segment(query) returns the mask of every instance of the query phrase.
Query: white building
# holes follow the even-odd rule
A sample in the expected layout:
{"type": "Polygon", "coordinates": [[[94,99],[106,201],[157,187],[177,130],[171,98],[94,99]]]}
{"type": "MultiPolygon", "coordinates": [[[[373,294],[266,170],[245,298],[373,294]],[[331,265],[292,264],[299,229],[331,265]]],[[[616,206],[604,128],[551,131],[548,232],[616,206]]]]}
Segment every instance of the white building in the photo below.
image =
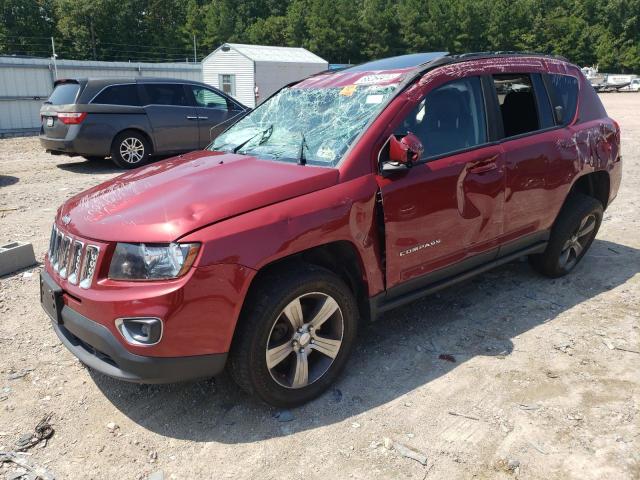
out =
{"type": "Polygon", "coordinates": [[[328,69],[328,62],[303,48],[281,47],[225,43],[206,57],[202,62],[203,74],[203,81],[226,92],[247,106],[253,107],[287,84],[328,69]]]}

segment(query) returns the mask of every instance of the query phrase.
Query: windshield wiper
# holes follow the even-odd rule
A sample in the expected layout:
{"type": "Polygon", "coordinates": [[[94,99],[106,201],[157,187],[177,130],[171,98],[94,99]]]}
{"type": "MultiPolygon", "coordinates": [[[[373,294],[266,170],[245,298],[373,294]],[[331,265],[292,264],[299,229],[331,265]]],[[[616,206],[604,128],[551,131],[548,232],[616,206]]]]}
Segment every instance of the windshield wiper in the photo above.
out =
{"type": "Polygon", "coordinates": [[[306,157],[304,153],[305,146],[306,147],[308,151],[309,150],[308,146],[306,142],[305,136],[303,132],[301,132],[301,140],[298,157],[298,164],[301,165],[306,165],[306,157]]]}
{"type": "Polygon", "coordinates": [[[261,135],[260,141],[258,142],[258,146],[264,143],[271,135],[273,131],[273,123],[265,129],[255,134],[240,144],[233,148],[232,152],[235,154],[243,147],[259,135],[261,135]]]}

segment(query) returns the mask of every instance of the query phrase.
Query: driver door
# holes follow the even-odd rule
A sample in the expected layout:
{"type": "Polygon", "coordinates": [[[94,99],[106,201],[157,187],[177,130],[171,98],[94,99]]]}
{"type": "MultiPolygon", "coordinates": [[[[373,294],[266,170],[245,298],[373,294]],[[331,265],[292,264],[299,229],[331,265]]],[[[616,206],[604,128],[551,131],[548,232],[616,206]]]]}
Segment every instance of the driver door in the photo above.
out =
{"type": "Polygon", "coordinates": [[[451,81],[433,89],[420,99],[396,129],[395,133],[401,135],[412,132],[420,139],[424,147],[422,161],[405,171],[378,178],[382,197],[385,223],[386,247],[387,289],[406,283],[409,290],[454,274],[495,258],[497,254],[497,240],[503,231],[504,184],[504,161],[501,145],[489,143],[484,96],[480,77],[468,77],[451,81]]]}

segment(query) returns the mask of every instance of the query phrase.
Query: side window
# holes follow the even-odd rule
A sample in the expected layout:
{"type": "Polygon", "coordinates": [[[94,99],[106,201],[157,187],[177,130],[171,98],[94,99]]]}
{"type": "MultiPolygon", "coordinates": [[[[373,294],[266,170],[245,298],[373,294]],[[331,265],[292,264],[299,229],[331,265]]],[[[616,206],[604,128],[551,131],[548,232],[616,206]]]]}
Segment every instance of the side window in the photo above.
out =
{"type": "Polygon", "coordinates": [[[548,74],[550,95],[558,125],[565,125],[569,123],[575,115],[576,111],[578,92],[578,79],[572,76],[557,74],[548,74]]]}
{"type": "Polygon", "coordinates": [[[533,74],[532,77],[535,94],[537,101],[537,105],[540,115],[541,128],[549,128],[555,126],[555,122],[552,109],[552,105],[544,82],[540,74],[533,74]]]}
{"type": "Polygon", "coordinates": [[[182,84],[144,84],[144,88],[148,98],[148,103],[154,105],[190,106],[190,104],[187,99],[185,90],[182,84]]]}
{"type": "Polygon", "coordinates": [[[191,87],[194,97],[197,106],[211,108],[217,108],[227,110],[227,100],[223,97],[216,93],[211,90],[201,87],[195,86],[191,87]]]}
{"type": "Polygon", "coordinates": [[[484,106],[480,79],[476,77],[470,77],[447,83],[430,91],[405,119],[402,125],[396,130],[396,134],[405,134],[410,131],[419,137],[424,147],[424,154],[426,158],[438,156],[448,153],[470,148],[487,142],[487,136],[484,106]]]}
{"type": "Polygon", "coordinates": [[[505,137],[510,137],[538,130],[540,127],[533,86],[531,78],[529,74],[502,74],[492,76],[502,116],[505,137]]]}
{"type": "Polygon", "coordinates": [[[118,85],[110,86],[101,91],[91,102],[93,104],[123,105],[130,106],[140,106],[141,102],[138,93],[137,85],[133,84],[128,84],[126,85],[118,85]]]}
{"type": "Polygon", "coordinates": [[[219,74],[219,85],[221,90],[226,94],[231,96],[235,96],[236,88],[235,78],[235,74],[219,74]]]}

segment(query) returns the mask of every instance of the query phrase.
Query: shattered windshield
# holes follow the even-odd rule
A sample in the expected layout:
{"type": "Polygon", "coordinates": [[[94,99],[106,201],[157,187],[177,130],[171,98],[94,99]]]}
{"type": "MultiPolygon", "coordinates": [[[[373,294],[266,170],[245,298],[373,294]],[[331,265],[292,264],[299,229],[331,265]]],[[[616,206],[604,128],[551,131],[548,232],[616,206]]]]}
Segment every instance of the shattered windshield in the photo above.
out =
{"type": "Polygon", "coordinates": [[[313,164],[332,167],[337,164],[353,141],[394,92],[398,85],[354,85],[326,88],[305,88],[287,87],[266,101],[216,139],[208,149],[256,156],[260,158],[313,164]]]}

